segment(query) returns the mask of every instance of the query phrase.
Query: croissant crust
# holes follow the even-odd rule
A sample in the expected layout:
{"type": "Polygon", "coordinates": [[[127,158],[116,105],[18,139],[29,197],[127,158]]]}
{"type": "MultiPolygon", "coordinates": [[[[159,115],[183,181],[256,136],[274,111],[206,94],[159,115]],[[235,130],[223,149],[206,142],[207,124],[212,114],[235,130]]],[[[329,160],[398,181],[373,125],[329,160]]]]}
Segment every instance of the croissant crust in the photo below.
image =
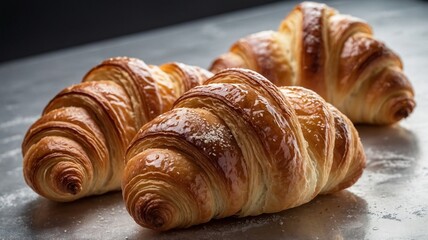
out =
{"type": "Polygon", "coordinates": [[[278,31],[266,31],[250,35],[239,40],[230,48],[229,52],[222,55],[213,62],[210,70],[215,73],[226,68],[238,67],[251,69],[260,73],[279,86],[301,86],[314,90],[326,100],[335,106],[355,123],[382,124],[393,124],[408,116],[415,109],[414,91],[412,85],[404,74],[401,58],[383,43],[373,37],[372,29],[365,21],[348,15],[343,15],[326,5],[312,2],[303,2],[295,7],[293,11],[282,21],[278,31]]]}
{"type": "Polygon", "coordinates": [[[238,69],[227,69],[207,80],[204,85],[193,88],[178,99],[173,109],[157,117],[142,127],[131,143],[126,155],[126,165],[122,186],[124,199],[127,209],[136,222],[142,226],[162,231],[174,228],[182,228],[206,222],[214,218],[221,218],[229,216],[245,216],[276,212],[301,205],[309,201],[319,194],[325,194],[341,190],[352,185],[361,176],[365,163],[365,155],[357,132],[349,119],[311,90],[299,87],[277,87],[260,75],[250,70],[238,69]]]}
{"type": "Polygon", "coordinates": [[[25,181],[37,193],[49,199],[57,201],[71,201],[86,196],[104,193],[108,191],[119,190],[124,167],[124,156],[126,148],[141,126],[158,115],[170,109],[174,101],[182,94],[189,89],[200,84],[212,74],[200,68],[177,63],[170,63],[159,66],[146,65],[143,61],[134,58],[118,57],[105,60],[99,65],[90,70],[83,79],[82,83],[66,88],[53,98],[43,111],[43,116],[31,126],[24,139],[22,146],[22,150],[24,157],[23,168],[25,181]]]}

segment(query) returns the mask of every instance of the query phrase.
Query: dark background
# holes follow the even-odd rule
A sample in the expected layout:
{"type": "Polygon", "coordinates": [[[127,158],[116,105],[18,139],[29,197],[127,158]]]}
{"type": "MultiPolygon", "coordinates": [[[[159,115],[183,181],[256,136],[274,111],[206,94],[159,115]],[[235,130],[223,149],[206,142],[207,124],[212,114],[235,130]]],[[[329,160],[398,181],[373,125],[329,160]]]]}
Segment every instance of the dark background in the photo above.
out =
{"type": "Polygon", "coordinates": [[[278,1],[278,0],[187,0],[179,1],[155,0],[149,1],[139,0],[122,1],[118,0],[88,1],[79,0],[71,1],[37,0],[39,1],[5,0],[0,8],[0,62],[72,46],[134,33],[201,18],[278,1]]]}

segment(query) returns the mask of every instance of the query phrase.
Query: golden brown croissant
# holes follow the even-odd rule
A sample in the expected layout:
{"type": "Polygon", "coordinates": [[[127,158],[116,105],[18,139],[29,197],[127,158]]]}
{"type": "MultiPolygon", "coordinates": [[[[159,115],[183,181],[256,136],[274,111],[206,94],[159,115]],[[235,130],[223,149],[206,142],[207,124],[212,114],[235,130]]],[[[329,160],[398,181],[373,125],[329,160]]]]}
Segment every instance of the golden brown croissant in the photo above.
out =
{"type": "Polygon", "coordinates": [[[208,221],[213,218],[221,218],[229,216],[245,216],[276,212],[304,204],[319,194],[335,192],[350,186],[359,178],[365,165],[365,155],[357,132],[350,120],[312,91],[299,87],[286,87],[278,88],[259,74],[250,70],[238,69],[227,69],[215,75],[203,85],[193,88],[177,100],[173,109],[159,116],[142,127],[128,148],[122,187],[126,208],[139,225],[157,230],[167,230],[173,228],[182,228],[208,221]]]}
{"type": "Polygon", "coordinates": [[[119,57],[106,60],[88,72],[81,83],[65,89],[56,96],[45,108],[42,117],[31,126],[26,135],[22,145],[22,149],[24,157],[23,169],[26,182],[37,193],[49,199],[57,201],[71,201],[86,196],[104,193],[108,191],[120,189],[120,182],[123,174],[125,150],[137,131],[143,124],[171,108],[174,101],[181,95],[190,88],[200,84],[212,74],[200,68],[177,63],[165,64],[159,67],[148,65],[139,59],[119,57]]]}
{"type": "Polygon", "coordinates": [[[383,43],[373,38],[370,26],[362,20],[351,16],[340,14],[335,10],[325,5],[311,2],[305,2],[298,5],[286,18],[281,24],[278,31],[265,31],[251,35],[239,40],[231,47],[230,52],[222,55],[213,62],[211,69],[214,73],[225,68],[234,67],[242,67],[257,71],[279,86],[299,85],[314,90],[326,100],[335,106],[355,123],[384,124],[392,124],[408,116],[413,110],[415,106],[413,87],[402,71],[403,66],[399,57],[383,43]]]}

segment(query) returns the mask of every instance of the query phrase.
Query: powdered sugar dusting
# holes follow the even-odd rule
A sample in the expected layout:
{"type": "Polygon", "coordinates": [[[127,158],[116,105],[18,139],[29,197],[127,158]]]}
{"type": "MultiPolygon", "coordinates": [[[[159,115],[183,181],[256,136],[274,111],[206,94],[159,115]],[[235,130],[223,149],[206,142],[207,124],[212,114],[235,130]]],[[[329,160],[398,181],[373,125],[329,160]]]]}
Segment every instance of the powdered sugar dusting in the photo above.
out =
{"type": "Polygon", "coordinates": [[[0,210],[4,208],[16,207],[17,205],[22,203],[22,202],[30,200],[36,197],[36,195],[31,192],[28,188],[21,188],[11,193],[4,195],[0,196],[0,210]]]}
{"type": "Polygon", "coordinates": [[[225,138],[224,133],[226,130],[224,125],[220,124],[217,123],[217,124],[210,125],[212,124],[204,124],[203,128],[201,128],[205,131],[199,131],[194,133],[190,138],[193,140],[200,141],[206,144],[219,144],[220,147],[227,147],[228,145],[224,138],[225,138]]]}
{"type": "Polygon", "coordinates": [[[368,164],[368,168],[371,169],[375,169],[380,168],[381,170],[390,169],[406,169],[411,167],[416,160],[417,159],[413,156],[408,156],[403,154],[391,152],[389,151],[379,151],[371,148],[367,148],[369,149],[366,149],[366,154],[369,158],[371,160],[368,164]]]}

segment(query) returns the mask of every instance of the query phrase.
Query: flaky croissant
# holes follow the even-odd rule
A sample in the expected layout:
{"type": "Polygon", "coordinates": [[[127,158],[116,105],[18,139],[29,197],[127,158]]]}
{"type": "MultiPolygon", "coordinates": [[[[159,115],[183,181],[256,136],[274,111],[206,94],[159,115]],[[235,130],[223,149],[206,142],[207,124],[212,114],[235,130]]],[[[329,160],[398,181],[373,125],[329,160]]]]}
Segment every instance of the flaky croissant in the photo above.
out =
{"type": "Polygon", "coordinates": [[[325,5],[311,2],[305,2],[298,5],[285,19],[281,24],[278,31],[266,31],[254,34],[241,39],[234,44],[228,53],[222,55],[213,62],[211,69],[214,73],[228,67],[242,67],[257,71],[279,86],[299,85],[314,90],[326,100],[335,106],[355,123],[382,124],[392,124],[408,116],[413,110],[415,106],[413,89],[409,81],[402,71],[403,67],[400,58],[383,43],[373,38],[371,27],[362,20],[351,16],[339,14],[336,10],[325,5]]]}
{"type": "Polygon", "coordinates": [[[229,216],[245,216],[276,212],[304,204],[319,194],[325,194],[341,190],[352,185],[361,176],[365,163],[365,155],[357,132],[350,120],[312,91],[299,87],[286,87],[278,88],[259,74],[250,70],[238,69],[227,69],[215,75],[202,85],[187,92],[177,100],[173,109],[159,116],[142,127],[128,148],[122,188],[127,209],[137,223],[145,227],[163,231],[174,228],[182,228],[206,222],[214,218],[221,218],[229,216]]]}
{"type": "Polygon", "coordinates": [[[146,65],[142,60],[120,57],[106,60],[88,72],[81,83],[65,89],[56,96],[45,108],[42,117],[31,126],[24,139],[22,149],[24,157],[23,168],[25,180],[32,189],[39,194],[49,199],[57,201],[71,201],[85,196],[105,193],[112,190],[119,190],[124,166],[124,156],[127,146],[141,126],[158,115],[170,109],[177,98],[190,88],[200,84],[212,74],[200,68],[177,63],[171,63],[158,66],[146,65]]]}

